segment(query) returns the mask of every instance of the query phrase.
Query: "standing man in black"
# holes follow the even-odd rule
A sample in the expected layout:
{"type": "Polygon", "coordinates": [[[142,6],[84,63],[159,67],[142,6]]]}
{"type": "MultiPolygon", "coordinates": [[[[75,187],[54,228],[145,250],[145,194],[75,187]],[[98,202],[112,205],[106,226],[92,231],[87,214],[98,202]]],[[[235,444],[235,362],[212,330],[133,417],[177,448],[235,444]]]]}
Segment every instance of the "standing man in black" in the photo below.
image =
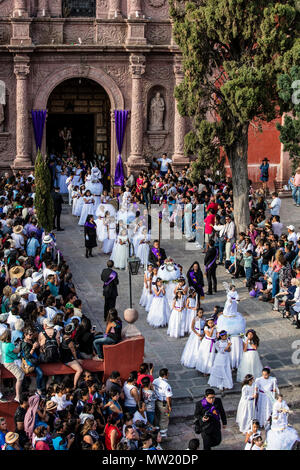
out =
{"type": "Polygon", "coordinates": [[[211,239],[210,239],[204,261],[205,269],[205,273],[207,277],[208,285],[208,290],[207,295],[213,295],[212,287],[212,283],[214,286],[214,291],[216,294],[217,290],[217,282],[216,273],[217,265],[218,251],[216,247],[215,246],[215,242],[211,239]]]}
{"type": "Polygon", "coordinates": [[[215,397],[215,393],[213,389],[206,389],[204,398],[196,403],[195,415],[195,431],[198,435],[200,432],[203,440],[203,449],[208,450],[219,445],[222,441],[221,426],[221,421],[224,429],[228,423],[221,399],[215,397]]]}
{"type": "Polygon", "coordinates": [[[65,230],[60,227],[60,218],[62,210],[63,199],[60,193],[60,188],[58,187],[54,187],[54,192],[53,190],[51,194],[53,199],[54,205],[54,212],[53,229],[57,228],[57,231],[61,231],[65,230]],[[56,226],[55,221],[57,221],[57,225],[56,226]]]}
{"type": "Polygon", "coordinates": [[[111,308],[115,308],[116,303],[116,299],[118,295],[117,285],[119,284],[118,274],[113,270],[114,262],[110,259],[107,263],[107,268],[103,270],[101,275],[101,279],[104,283],[103,288],[103,293],[105,300],[104,312],[104,316],[105,322],[107,319],[108,312],[111,308]]]}
{"type": "Polygon", "coordinates": [[[154,240],[153,245],[154,246],[150,249],[148,261],[150,265],[151,264],[155,267],[160,267],[164,262],[167,257],[166,254],[165,250],[161,247],[160,249],[159,240],[154,240]]]}

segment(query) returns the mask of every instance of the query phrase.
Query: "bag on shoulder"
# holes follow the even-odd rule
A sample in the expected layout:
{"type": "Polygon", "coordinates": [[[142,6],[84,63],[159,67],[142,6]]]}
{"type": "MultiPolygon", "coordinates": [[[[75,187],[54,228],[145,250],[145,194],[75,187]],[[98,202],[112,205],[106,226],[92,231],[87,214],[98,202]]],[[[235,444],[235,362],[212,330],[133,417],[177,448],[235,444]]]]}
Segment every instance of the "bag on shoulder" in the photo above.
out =
{"type": "Polygon", "coordinates": [[[48,336],[46,332],[45,331],[41,332],[44,334],[46,341],[44,345],[44,350],[42,354],[41,359],[43,363],[48,363],[59,362],[60,358],[60,355],[58,345],[56,339],[56,335],[54,334],[52,338],[48,336]]]}
{"type": "Polygon", "coordinates": [[[36,368],[32,366],[28,364],[28,363],[24,357],[22,357],[22,361],[21,368],[26,375],[31,373],[34,372],[35,369],[36,368]]]}

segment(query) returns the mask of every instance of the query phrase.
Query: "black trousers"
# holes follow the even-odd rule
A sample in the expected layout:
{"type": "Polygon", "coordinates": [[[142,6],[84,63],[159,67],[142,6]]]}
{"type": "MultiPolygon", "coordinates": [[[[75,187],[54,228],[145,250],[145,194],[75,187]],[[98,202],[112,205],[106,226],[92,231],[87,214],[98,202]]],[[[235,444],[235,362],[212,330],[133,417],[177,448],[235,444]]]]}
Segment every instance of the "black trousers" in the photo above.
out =
{"type": "Polygon", "coordinates": [[[222,438],[221,431],[219,431],[215,430],[217,431],[213,434],[207,434],[204,432],[201,433],[201,434],[203,441],[203,450],[211,450],[212,447],[214,447],[218,446],[221,442],[222,438]]]}
{"type": "Polygon", "coordinates": [[[60,222],[61,212],[55,212],[54,214],[53,225],[55,228],[56,226],[58,230],[59,229],[61,228],[60,226],[60,222]],[[57,224],[55,223],[57,220],[57,224]]]}
{"type": "Polygon", "coordinates": [[[216,269],[216,265],[214,264],[207,272],[208,290],[208,291],[211,295],[213,291],[213,287],[215,292],[217,291],[217,286],[216,269]]]}
{"type": "Polygon", "coordinates": [[[105,296],[104,314],[104,319],[107,320],[108,312],[111,308],[115,308],[117,296],[105,296]]]}

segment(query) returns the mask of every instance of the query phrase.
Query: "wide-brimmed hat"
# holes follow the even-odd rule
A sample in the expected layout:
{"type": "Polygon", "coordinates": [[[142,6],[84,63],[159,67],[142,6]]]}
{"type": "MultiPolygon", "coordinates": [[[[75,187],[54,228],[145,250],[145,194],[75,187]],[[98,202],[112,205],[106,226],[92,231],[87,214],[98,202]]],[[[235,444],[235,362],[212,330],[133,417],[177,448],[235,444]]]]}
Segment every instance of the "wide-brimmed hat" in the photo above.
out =
{"type": "Polygon", "coordinates": [[[54,323],[49,319],[45,318],[47,319],[44,319],[43,324],[43,326],[48,326],[46,327],[52,328],[54,327],[54,323]]]}
{"type": "Polygon", "coordinates": [[[293,225],[289,225],[288,227],[287,225],[287,229],[292,230],[290,231],[295,231],[295,227],[293,225]]]}
{"type": "Polygon", "coordinates": [[[30,290],[28,290],[28,289],[24,287],[22,288],[18,291],[19,296],[20,295],[21,296],[25,295],[30,294],[30,290]]]}
{"type": "Polygon", "coordinates": [[[50,400],[48,402],[47,400],[46,407],[46,411],[52,411],[56,409],[57,408],[57,404],[54,402],[50,400]]]}
{"type": "Polygon", "coordinates": [[[19,234],[23,232],[23,227],[20,225],[18,225],[13,228],[13,232],[16,234],[19,234]]]}
{"type": "Polygon", "coordinates": [[[8,432],[5,436],[5,440],[6,444],[11,444],[15,443],[18,439],[19,438],[19,434],[14,432],[8,432]]]}
{"type": "Polygon", "coordinates": [[[24,275],[25,271],[25,269],[21,266],[15,266],[9,270],[9,274],[10,278],[20,278],[24,275]]]}
{"type": "Polygon", "coordinates": [[[51,236],[50,235],[46,235],[43,239],[43,243],[48,244],[52,242],[53,242],[53,240],[51,236]]]}
{"type": "Polygon", "coordinates": [[[33,281],[33,282],[37,282],[41,279],[43,278],[43,274],[39,272],[34,272],[31,277],[32,277],[33,281]]]}

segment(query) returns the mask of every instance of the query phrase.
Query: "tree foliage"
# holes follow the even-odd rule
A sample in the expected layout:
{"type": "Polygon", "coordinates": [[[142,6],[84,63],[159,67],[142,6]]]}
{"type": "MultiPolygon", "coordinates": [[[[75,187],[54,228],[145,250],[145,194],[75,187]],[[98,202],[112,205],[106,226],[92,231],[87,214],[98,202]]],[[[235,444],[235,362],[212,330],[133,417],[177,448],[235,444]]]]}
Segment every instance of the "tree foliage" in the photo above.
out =
{"type": "Polygon", "coordinates": [[[45,161],[39,148],[35,162],[35,184],[36,188],[35,197],[35,205],[39,226],[43,228],[48,232],[52,230],[53,226],[54,210],[53,200],[51,194],[51,176],[49,170],[45,161]]]}
{"type": "Polygon", "coordinates": [[[174,22],[174,38],[182,52],[184,75],[182,83],[175,90],[180,115],[192,117],[193,129],[185,138],[185,149],[187,153],[197,155],[198,159],[194,166],[194,174],[198,167],[211,167],[219,157],[221,148],[226,152],[232,172],[234,202],[236,206],[235,219],[238,226],[244,229],[249,219],[247,158],[249,125],[256,125],[259,129],[261,121],[271,121],[279,115],[277,80],[278,75],[281,71],[281,60],[285,53],[293,48],[299,29],[299,13],[295,7],[294,0],[205,0],[169,0],[171,16],[174,22]]]}

